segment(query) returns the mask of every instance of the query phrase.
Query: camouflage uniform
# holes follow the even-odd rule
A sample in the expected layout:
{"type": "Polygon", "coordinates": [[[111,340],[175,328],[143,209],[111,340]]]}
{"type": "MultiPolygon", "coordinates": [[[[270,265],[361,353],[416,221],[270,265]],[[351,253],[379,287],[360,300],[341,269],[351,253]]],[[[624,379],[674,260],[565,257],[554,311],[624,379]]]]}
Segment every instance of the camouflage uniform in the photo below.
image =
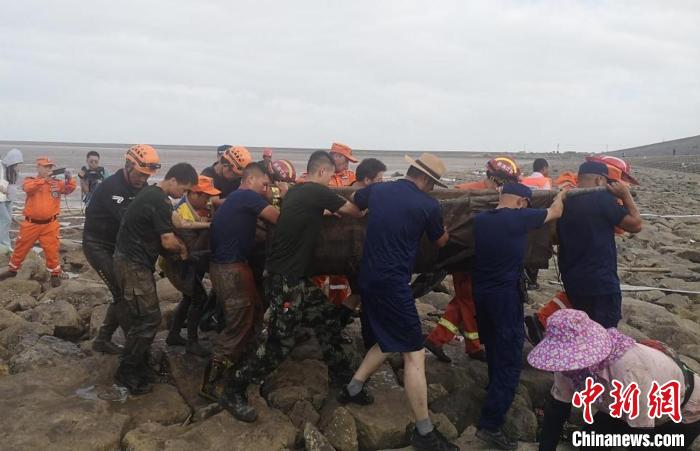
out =
{"type": "Polygon", "coordinates": [[[243,392],[250,381],[256,381],[273,371],[287,356],[295,346],[297,326],[307,326],[313,328],[320,344],[324,359],[332,372],[341,372],[349,370],[349,361],[341,346],[342,338],[340,333],[344,325],[336,307],[328,302],[322,291],[308,278],[294,278],[266,272],[264,276],[265,294],[270,303],[270,319],[266,340],[256,350],[234,365],[231,370],[227,388],[235,392],[243,392]]]}
{"type": "Polygon", "coordinates": [[[161,315],[154,277],[152,270],[145,266],[128,260],[118,252],[114,256],[115,271],[118,283],[122,291],[122,299],[129,324],[126,341],[117,372],[126,375],[146,375],[148,371],[147,364],[150,346],[154,339],[161,321],[161,315]]]}

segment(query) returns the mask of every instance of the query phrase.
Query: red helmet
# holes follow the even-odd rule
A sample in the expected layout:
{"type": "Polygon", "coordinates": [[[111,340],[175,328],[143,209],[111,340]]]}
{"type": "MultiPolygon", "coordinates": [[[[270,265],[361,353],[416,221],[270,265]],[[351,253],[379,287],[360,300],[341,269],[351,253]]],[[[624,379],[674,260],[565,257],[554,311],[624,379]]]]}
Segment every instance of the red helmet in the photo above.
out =
{"type": "Polygon", "coordinates": [[[272,150],[269,148],[264,148],[263,151],[263,158],[268,157],[272,158],[272,150]]]}
{"type": "Polygon", "coordinates": [[[145,144],[138,144],[129,148],[125,156],[125,159],[134,163],[134,169],[139,172],[149,175],[154,175],[161,166],[159,157],[156,151],[152,146],[145,144]]]}
{"type": "Polygon", "coordinates": [[[222,159],[225,163],[230,165],[234,173],[238,175],[242,175],[243,171],[252,161],[251,155],[248,149],[242,146],[236,146],[228,149],[223,153],[222,159]]]}
{"type": "Polygon", "coordinates": [[[272,162],[273,178],[275,181],[286,182],[294,182],[296,179],[296,173],[295,169],[293,165],[290,161],[286,160],[277,160],[272,162]]]}
{"type": "Polygon", "coordinates": [[[629,174],[631,171],[631,167],[628,162],[618,157],[602,155],[600,156],[587,156],[585,160],[590,161],[603,163],[608,166],[609,174],[609,179],[617,181],[623,181],[635,185],[639,185],[637,180],[629,174]]]}
{"type": "Polygon", "coordinates": [[[487,176],[495,180],[499,184],[503,184],[509,182],[517,182],[521,174],[520,169],[515,161],[509,157],[499,156],[488,161],[486,166],[487,176]]]}

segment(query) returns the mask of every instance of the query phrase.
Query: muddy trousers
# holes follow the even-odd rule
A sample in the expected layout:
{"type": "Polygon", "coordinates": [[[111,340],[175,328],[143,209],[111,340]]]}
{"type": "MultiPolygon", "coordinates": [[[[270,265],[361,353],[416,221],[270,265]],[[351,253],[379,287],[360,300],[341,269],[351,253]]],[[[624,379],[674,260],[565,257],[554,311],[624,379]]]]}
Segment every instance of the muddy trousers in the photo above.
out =
{"type": "Polygon", "coordinates": [[[117,252],[114,257],[115,267],[118,283],[122,290],[122,298],[129,326],[126,336],[126,342],[121,357],[118,373],[129,375],[146,376],[148,369],[147,361],[151,345],[156,334],[161,321],[161,314],[152,269],[136,263],[131,262],[117,252]]]}
{"type": "Polygon", "coordinates": [[[175,310],[173,320],[170,331],[175,334],[179,334],[186,320],[187,324],[187,334],[188,340],[197,341],[199,324],[208,295],[202,283],[204,273],[200,273],[192,264],[179,260],[167,259],[163,259],[161,266],[166,276],[176,289],[181,292],[183,296],[175,310]]]}
{"type": "Polygon", "coordinates": [[[278,367],[295,346],[297,327],[306,326],[313,328],[321,347],[324,359],[331,371],[348,371],[349,361],[342,347],[341,330],[345,324],[339,314],[339,309],[329,302],[321,290],[308,278],[297,278],[267,273],[264,276],[265,295],[269,301],[270,317],[266,340],[255,350],[248,354],[232,367],[226,391],[243,392],[250,382],[257,381],[278,367]]]}
{"type": "Polygon", "coordinates": [[[478,429],[484,429],[495,432],[504,424],[505,416],[513,401],[518,384],[521,370],[524,340],[523,309],[522,297],[516,290],[510,292],[475,293],[475,300],[478,324],[487,359],[489,380],[487,391],[478,425],[478,429]]]}
{"type": "Polygon", "coordinates": [[[87,261],[97,273],[109,290],[112,296],[113,300],[108,306],[104,320],[97,334],[97,339],[105,341],[110,341],[112,336],[120,325],[125,332],[128,328],[124,311],[123,304],[119,302],[121,298],[121,292],[118,286],[113,256],[115,248],[114,243],[111,243],[85,235],[83,237],[83,251],[87,261]]]}
{"type": "Polygon", "coordinates": [[[61,271],[59,256],[60,240],[60,226],[58,221],[54,220],[45,224],[36,224],[25,220],[20,224],[19,231],[15,244],[15,247],[8,265],[10,271],[15,272],[19,271],[24,260],[36,242],[38,241],[44,252],[47,270],[53,275],[59,275],[61,271]]]}
{"type": "Polygon", "coordinates": [[[210,263],[210,275],[218,303],[223,308],[225,326],[218,336],[214,344],[214,358],[234,362],[246,351],[262,328],[264,310],[262,300],[258,292],[252,270],[247,263],[230,263],[224,264],[210,263]]]}
{"type": "Polygon", "coordinates": [[[480,351],[481,345],[476,318],[476,310],[471,290],[471,275],[468,273],[453,273],[453,284],[455,292],[455,297],[451,299],[447,306],[444,314],[427,339],[436,345],[442,346],[448,343],[453,339],[455,335],[462,333],[465,339],[465,352],[471,354],[480,351]]]}

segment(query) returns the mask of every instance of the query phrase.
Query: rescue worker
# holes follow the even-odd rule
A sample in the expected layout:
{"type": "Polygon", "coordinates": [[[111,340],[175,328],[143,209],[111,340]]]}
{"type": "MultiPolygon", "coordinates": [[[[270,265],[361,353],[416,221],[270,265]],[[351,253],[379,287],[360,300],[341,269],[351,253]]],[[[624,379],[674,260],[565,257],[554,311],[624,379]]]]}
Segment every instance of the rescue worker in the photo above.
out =
{"type": "MultiPolygon", "coordinates": [[[[352,154],[352,149],[345,144],[334,142],[331,147],[330,154],[333,159],[335,170],[329,183],[330,187],[340,187],[351,186],[356,180],[355,173],[349,169],[349,162],[355,163],[358,161],[352,154]]],[[[341,306],[346,299],[351,295],[350,283],[347,277],[343,275],[329,275],[327,276],[318,276],[314,278],[314,282],[326,293],[330,301],[337,306],[341,306]]]]}
{"type": "Polygon", "coordinates": [[[262,161],[260,162],[264,169],[267,171],[268,175],[272,176],[274,172],[272,166],[273,161],[272,158],[273,154],[271,149],[269,148],[265,148],[262,155],[263,157],[262,161]]]}
{"type": "MultiPolygon", "coordinates": [[[[556,451],[564,423],[569,419],[574,392],[586,390],[585,381],[589,377],[602,386],[604,394],[594,401],[595,414],[590,417],[592,424],[585,425],[585,432],[603,437],[610,433],[632,435],[647,434],[652,443],[662,435],[683,434],[684,445],[665,449],[689,449],[700,433],[700,377],[687,367],[673,350],[658,341],[646,340],[639,343],[614,328],[605,329],[580,310],[567,309],[557,312],[550,318],[546,338],[528,354],[528,361],[532,367],[554,373],[554,383],[545,405],[539,451],[556,451]],[[636,407],[632,397],[620,396],[625,405],[617,415],[612,412],[616,401],[609,395],[616,390],[615,383],[622,385],[621,391],[635,386],[638,394],[636,407]],[[656,400],[662,398],[672,406],[678,402],[677,418],[662,418],[667,415],[652,415],[656,400]],[[676,399],[666,391],[654,391],[654,387],[662,387],[670,382],[677,384],[676,399]]],[[[611,450],[612,446],[601,446],[594,449],[611,450]]]]}
{"type": "Polygon", "coordinates": [[[342,187],[343,186],[350,186],[356,179],[355,173],[349,169],[349,162],[356,163],[359,161],[353,156],[351,147],[341,143],[333,142],[329,153],[333,159],[335,169],[328,186],[342,187]]]}
{"type": "Polygon", "coordinates": [[[86,160],[86,166],[83,166],[78,173],[78,177],[80,180],[80,184],[83,203],[88,204],[92,195],[99,184],[103,182],[109,175],[107,170],[103,167],[99,165],[100,159],[100,154],[96,151],[92,150],[87,153],[86,160]]]}
{"type": "Polygon", "coordinates": [[[517,441],[508,438],[501,429],[518,385],[522,362],[522,352],[524,341],[523,318],[523,292],[520,287],[527,244],[528,232],[562,216],[564,192],[557,195],[549,209],[528,209],[532,198],[532,190],[521,183],[508,183],[503,186],[496,209],[477,214],[474,218],[475,261],[472,285],[481,340],[485,347],[488,367],[489,381],[486,395],[477,427],[477,438],[499,449],[517,449],[517,441]]]}
{"type": "Polygon", "coordinates": [[[285,197],[267,258],[264,279],[264,294],[269,305],[270,317],[266,339],[255,352],[251,352],[234,364],[219,403],[236,418],[242,421],[251,422],[256,420],[257,414],[247,401],[245,393],[248,384],[264,376],[276,368],[295,346],[297,328],[304,324],[313,328],[320,344],[332,380],[339,380],[347,375],[349,361],[341,346],[340,334],[343,324],[338,314],[338,309],[327,301],[324,295],[311,280],[313,252],[319,235],[325,210],[343,215],[360,217],[361,213],[354,204],[332,192],[328,187],[334,168],[332,157],[326,151],[315,151],[308,161],[306,182],[290,188],[285,197]]]}
{"type": "Polygon", "coordinates": [[[254,349],[255,338],[262,327],[264,308],[249,261],[254,250],[257,222],[259,218],[276,225],[280,211],[269,203],[271,180],[264,167],[259,163],[252,163],[244,169],[240,188],[229,195],[213,217],[212,229],[210,275],[217,300],[224,313],[224,328],[216,338],[213,356],[205,372],[201,395],[217,402],[221,394],[218,384],[225,370],[233,365],[243,354],[246,349],[254,349]]]}
{"type": "Polygon", "coordinates": [[[76,183],[67,169],[64,173],[65,180],[57,180],[53,172],[55,163],[47,157],[36,158],[37,172],[37,177],[26,177],[23,182],[23,190],[26,195],[24,212],[25,219],[20,225],[15,247],[8,264],[8,271],[0,278],[15,277],[27,255],[37,241],[43,250],[47,269],[50,273],[51,286],[56,287],[61,285],[61,268],[59,258],[60,236],[60,226],[58,220],[60,212],[60,196],[72,193],[76,187],[76,183]]]}
{"type": "MultiPolygon", "coordinates": [[[[526,332],[529,341],[534,345],[540,342],[543,338],[548,318],[558,310],[573,307],[565,291],[560,291],[546,304],[533,314],[525,317],[526,332]]],[[[587,161],[599,162],[606,164],[608,171],[608,179],[611,181],[629,185],[639,185],[639,182],[629,174],[629,165],[623,160],[616,157],[604,156],[585,157],[587,161]]],[[[577,174],[570,172],[564,172],[557,180],[557,185],[560,189],[564,190],[575,188],[577,183],[577,174]]],[[[616,226],[615,235],[623,235],[625,231],[616,226]]],[[[617,203],[622,203],[618,198],[617,203]]]]}
{"type": "Polygon", "coordinates": [[[234,146],[225,150],[216,163],[202,170],[201,174],[210,177],[214,180],[214,186],[222,193],[217,197],[213,197],[212,202],[213,206],[217,208],[222,204],[226,196],[239,187],[243,170],[248,164],[252,162],[252,158],[248,149],[242,146],[234,146]]]}
{"type": "Polygon", "coordinates": [[[409,166],[406,178],[393,182],[375,184],[355,192],[353,198],[359,208],[369,211],[366,235],[360,267],[359,283],[363,304],[363,319],[374,343],[351,380],[337,396],[340,403],[373,404],[373,396],[365,390],[365,382],[384,364],[390,353],[401,352],[404,362],[404,386],[415,420],[415,428],[410,435],[411,445],[420,450],[458,450],[433,425],[429,416],[427,401],[427,387],[425,375],[425,358],[420,320],[409,284],[423,234],[438,247],[443,247],[450,238],[443,224],[441,207],[436,200],[427,195],[437,185],[446,187],[439,179],[446,171],[444,164],[438,157],[424,152],[417,161],[405,156],[409,166]]]}
{"type": "Polygon", "coordinates": [[[10,149],[0,163],[0,245],[4,245],[11,255],[12,249],[12,243],[10,237],[10,232],[13,216],[13,204],[17,199],[17,185],[19,177],[19,168],[23,161],[23,156],[21,151],[16,148],[10,149]]]}
{"type": "Polygon", "coordinates": [[[520,182],[525,185],[533,189],[550,190],[552,187],[552,181],[549,175],[549,164],[547,160],[543,158],[536,158],[533,163],[533,171],[531,175],[527,177],[523,177],[520,182]]]}
{"type": "Polygon", "coordinates": [[[116,381],[127,388],[133,396],[152,391],[153,374],[148,362],[149,350],[161,320],[161,315],[154,277],[155,264],[159,254],[166,251],[178,254],[183,261],[189,257],[185,243],[175,235],[172,220],[172,204],[169,198],[181,198],[198,180],[196,170],[188,163],[178,163],[169,169],[162,181],[157,184],[143,188],[131,203],[123,215],[117,239],[114,260],[117,283],[121,290],[121,303],[123,301],[129,327],[126,333],[126,341],[115,377],[116,381]]]}
{"type": "MultiPolygon", "coordinates": [[[[444,351],[443,346],[451,341],[456,335],[461,333],[464,338],[465,346],[465,351],[472,359],[486,361],[486,356],[481,345],[476,319],[476,311],[472,294],[472,284],[470,271],[452,273],[453,286],[455,294],[446,307],[445,312],[435,328],[426,338],[424,346],[440,360],[447,363],[453,361],[444,351]]],[[[459,184],[457,188],[463,190],[497,189],[507,182],[517,182],[520,170],[514,159],[502,156],[488,161],[486,167],[486,177],[481,181],[459,184]]]]}
{"type": "MultiPolygon", "coordinates": [[[[172,346],[185,346],[186,352],[203,357],[209,356],[210,352],[199,344],[198,329],[203,307],[207,299],[207,293],[202,283],[202,278],[208,270],[208,258],[200,257],[196,262],[180,260],[177,256],[168,258],[160,256],[159,265],[173,286],[184,295],[175,310],[170,331],[165,343],[172,346]],[[187,340],[183,339],[180,332],[186,321],[187,325],[187,340]]],[[[180,200],[173,211],[172,220],[176,234],[187,246],[189,255],[209,249],[210,207],[211,198],[220,194],[219,190],[215,188],[210,177],[199,175],[197,183],[180,200]]]]}
{"type": "Polygon", "coordinates": [[[617,252],[614,238],[616,226],[627,232],[636,233],[641,230],[642,220],[636,205],[627,186],[619,182],[610,182],[608,167],[601,162],[589,161],[580,165],[578,173],[578,188],[606,187],[606,190],[582,194],[571,198],[564,214],[557,224],[557,234],[559,242],[559,266],[564,287],[567,296],[574,308],[585,311],[593,320],[598,322],[606,328],[615,327],[621,318],[621,294],[619,280],[617,273],[617,252]],[[618,205],[617,199],[621,199],[623,206],[618,205]]]}
{"type": "Polygon", "coordinates": [[[383,182],[384,174],[387,169],[386,165],[380,160],[373,158],[368,158],[362,160],[356,169],[356,179],[351,185],[357,188],[363,188],[375,183],[379,183],[383,182]]]}
{"type": "Polygon", "coordinates": [[[147,183],[150,176],[155,175],[161,166],[159,157],[155,149],[148,145],[140,144],[131,147],[126,153],[124,167],[106,179],[96,189],[85,211],[85,221],[83,231],[83,251],[87,261],[100,277],[110,291],[113,300],[108,307],[102,324],[92,345],[94,351],[112,354],[119,354],[122,347],[112,342],[112,336],[118,327],[122,326],[126,335],[126,317],[120,302],[121,296],[117,283],[113,260],[119,226],[124,212],[136,195],[147,183]]]}

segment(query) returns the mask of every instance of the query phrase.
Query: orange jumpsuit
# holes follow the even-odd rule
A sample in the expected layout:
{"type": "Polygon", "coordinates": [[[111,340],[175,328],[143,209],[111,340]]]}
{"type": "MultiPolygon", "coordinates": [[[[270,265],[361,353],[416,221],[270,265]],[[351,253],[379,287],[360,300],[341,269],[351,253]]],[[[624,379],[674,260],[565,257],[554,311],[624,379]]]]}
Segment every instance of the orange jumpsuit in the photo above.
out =
{"type": "Polygon", "coordinates": [[[23,184],[23,189],[26,194],[26,199],[24,211],[25,219],[20,225],[15,247],[8,266],[10,271],[17,272],[29,252],[37,240],[44,251],[47,269],[54,275],[60,274],[59,251],[60,241],[58,217],[60,210],[60,194],[70,194],[76,189],[76,182],[72,178],[66,181],[61,181],[49,178],[25,177],[23,184]]]}
{"type": "MultiPolygon", "coordinates": [[[[347,277],[338,275],[331,275],[329,276],[317,276],[313,278],[314,283],[324,292],[332,303],[339,306],[351,295],[351,291],[347,277]]],[[[348,170],[340,172],[335,172],[329,182],[329,186],[334,187],[339,187],[350,186],[356,179],[355,172],[348,170]]]]}
{"type": "MultiPolygon", "coordinates": [[[[469,355],[480,351],[481,345],[479,338],[474,301],[471,289],[471,273],[452,273],[455,295],[447,305],[445,313],[427,339],[436,345],[441,346],[452,340],[454,336],[460,333],[461,326],[465,340],[465,350],[469,355]]],[[[466,190],[478,190],[489,189],[484,180],[479,182],[465,183],[455,186],[459,189],[466,190]]]]}

